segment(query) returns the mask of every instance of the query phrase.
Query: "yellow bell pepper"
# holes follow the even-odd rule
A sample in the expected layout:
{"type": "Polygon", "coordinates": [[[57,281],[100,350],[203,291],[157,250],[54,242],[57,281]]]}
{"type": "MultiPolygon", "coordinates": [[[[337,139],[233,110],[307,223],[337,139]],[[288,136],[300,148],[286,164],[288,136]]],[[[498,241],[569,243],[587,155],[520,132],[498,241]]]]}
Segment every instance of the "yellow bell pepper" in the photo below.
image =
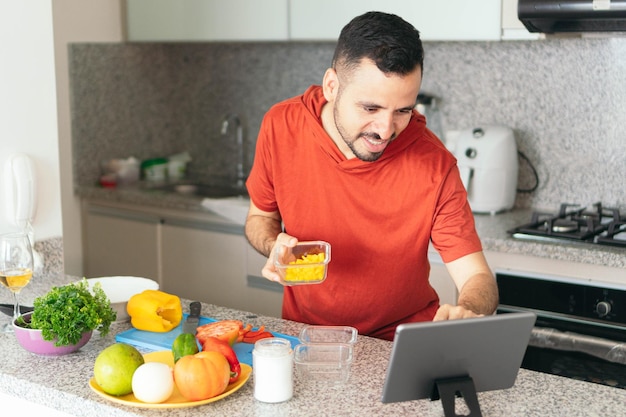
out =
{"type": "Polygon", "coordinates": [[[134,295],[129,300],[127,306],[127,311],[131,319],[131,323],[135,329],[156,332],[166,332],[171,330],[181,322],[183,316],[181,302],[178,296],[157,290],[146,290],[142,292],[134,295]]]}

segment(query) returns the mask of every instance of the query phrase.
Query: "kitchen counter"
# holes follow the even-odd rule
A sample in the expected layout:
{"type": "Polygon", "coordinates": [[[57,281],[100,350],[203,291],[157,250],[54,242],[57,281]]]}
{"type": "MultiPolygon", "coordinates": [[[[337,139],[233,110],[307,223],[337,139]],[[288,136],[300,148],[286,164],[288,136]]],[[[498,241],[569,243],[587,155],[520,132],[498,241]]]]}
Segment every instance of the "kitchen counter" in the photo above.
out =
{"type": "MultiPolygon", "coordinates": [[[[3,358],[0,362],[0,393],[17,397],[80,417],[181,416],[227,415],[232,416],[374,416],[385,415],[444,416],[440,401],[423,400],[384,404],[380,400],[392,342],[360,336],[356,346],[356,357],[348,383],[342,386],[307,386],[296,379],[293,398],[288,402],[277,404],[262,404],[253,398],[253,382],[252,378],[238,391],[225,399],[198,407],[160,410],[131,407],[116,404],[100,397],[89,388],[88,381],[93,375],[93,364],[99,352],[114,342],[116,334],[131,327],[129,323],[112,324],[110,335],[103,338],[96,334],[79,352],[61,357],[41,357],[21,349],[13,334],[0,334],[3,358]]],[[[589,383],[521,369],[514,387],[509,389],[478,393],[483,416],[529,417],[562,416],[571,417],[597,415],[626,415],[626,390],[589,383]]],[[[267,317],[250,317],[250,313],[204,304],[203,315],[224,319],[238,319],[257,325],[262,323],[274,331],[286,334],[297,335],[303,324],[267,317]]],[[[70,276],[50,276],[33,281],[24,304],[32,303],[32,297],[44,294],[50,287],[78,279],[70,276]]],[[[10,302],[8,290],[0,293],[0,302],[10,302]]],[[[1,315],[0,324],[8,322],[9,317],[1,315]]],[[[189,303],[185,300],[185,311],[189,303]]]]}
{"type": "MultiPolygon", "coordinates": [[[[611,268],[626,269],[626,250],[621,248],[575,242],[569,243],[557,243],[522,240],[512,238],[506,231],[530,221],[532,209],[516,209],[511,211],[495,215],[481,214],[475,215],[476,227],[486,252],[502,253],[525,256],[611,268]]],[[[114,189],[107,189],[95,186],[81,186],[76,188],[76,193],[85,200],[138,206],[153,209],[173,210],[194,217],[210,213],[201,203],[203,198],[191,195],[185,195],[146,188],[141,186],[132,186],[114,189]]],[[[241,225],[233,225],[241,228],[241,225]]]]}

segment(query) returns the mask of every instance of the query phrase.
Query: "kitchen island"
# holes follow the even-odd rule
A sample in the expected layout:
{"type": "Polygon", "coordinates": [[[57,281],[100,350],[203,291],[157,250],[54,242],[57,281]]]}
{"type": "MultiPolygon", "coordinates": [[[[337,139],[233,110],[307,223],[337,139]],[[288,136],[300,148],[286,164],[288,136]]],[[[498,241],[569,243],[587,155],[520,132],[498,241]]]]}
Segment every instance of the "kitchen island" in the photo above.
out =
{"type": "MultiPolygon", "coordinates": [[[[130,328],[130,323],[116,323],[111,326],[110,334],[103,338],[96,334],[83,348],[74,354],[58,357],[43,357],[32,354],[22,349],[13,334],[0,334],[3,358],[0,362],[0,393],[24,399],[77,417],[182,416],[219,415],[224,416],[360,416],[407,415],[426,417],[444,415],[440,401],[423,400],[384,404],[380,400],[392,343],[360,335],[356,347],[356,356],[349,381],[343,386],[308,385],[295,378],[293,398],[285,403],[265,404],[254,400],[252,378],[237,392],[219,401],[197,407],[160,410],[119,405],[102,398],[91,390],[88,383],[93,374],[93,364],[100,351],[115,342],[115,335],[130,328]]],[[[537,416],[561,416],[626,415],[626,390],[520,369],[516,384],[510,389],[477,393],[484,416],[528,417],[537,416]]],[[[254,325],[265,324],[271,331],[297,336],[303,324],[207,304],[203,304],[203,315],[220,319],[238,319],[254,325]]],[[[79,279],[71,276],[52,276],[34,280],[25,295],[24,304],[31,304],[33,296],[43,295],[50,287],[79,279]]],[[[10,302],[8,290],[0,293],[0,302],[10,302]]],[[[1,315],[0,325],[10,320],[7,316],[1,315]]],[[[188,307],[188,300],[184,300],[184,312],[188,307]]]]}

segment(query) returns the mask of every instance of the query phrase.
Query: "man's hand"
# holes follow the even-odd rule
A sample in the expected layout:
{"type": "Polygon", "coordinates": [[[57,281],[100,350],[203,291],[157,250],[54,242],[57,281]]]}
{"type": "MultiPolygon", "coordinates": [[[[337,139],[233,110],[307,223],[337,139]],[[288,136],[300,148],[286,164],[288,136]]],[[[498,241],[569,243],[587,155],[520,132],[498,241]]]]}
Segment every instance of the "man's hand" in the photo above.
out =
{"type": "Polygon", "coordinates": [[[481,314],[478,314],[461,306],[455,306],[448,304],[444,304],[439,307],[432,321],[438,321],[459,319],[477,317],[481,317],[485,315],[481,314]]]}
{"type": "Polygon", "coordinates": [[[277,237],[275,242],[269,255],[266,263],[261,272],[263,277],[267,278],[268,280],[273,281],[280,283],[284,285],[284,283],[281,279],[274,264],[274,254],[277,249],[285,251],[285,247],[294,247],[298,243],[298,239],[285,233],[280,233],[277,237]]]}

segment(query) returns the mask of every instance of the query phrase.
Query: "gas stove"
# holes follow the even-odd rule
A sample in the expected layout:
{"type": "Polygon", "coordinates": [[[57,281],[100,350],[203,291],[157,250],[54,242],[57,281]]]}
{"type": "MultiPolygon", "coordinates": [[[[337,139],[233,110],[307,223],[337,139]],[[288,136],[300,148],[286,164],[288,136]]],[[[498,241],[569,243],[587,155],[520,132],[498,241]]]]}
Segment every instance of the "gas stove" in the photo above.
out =
{"type": "Polygon", "coordinates": [[[533,212],[529,223],[514,228],[508,231],[514,238],[523,239],[559,242],[574,242],[598,244],[626,248],[626,216],[621,215],[618,208],[606,208],[599,202],[589,207],[566,203],[561,204],[559,210],[555,212],[545,212],[537,211],[533,212]]]}

